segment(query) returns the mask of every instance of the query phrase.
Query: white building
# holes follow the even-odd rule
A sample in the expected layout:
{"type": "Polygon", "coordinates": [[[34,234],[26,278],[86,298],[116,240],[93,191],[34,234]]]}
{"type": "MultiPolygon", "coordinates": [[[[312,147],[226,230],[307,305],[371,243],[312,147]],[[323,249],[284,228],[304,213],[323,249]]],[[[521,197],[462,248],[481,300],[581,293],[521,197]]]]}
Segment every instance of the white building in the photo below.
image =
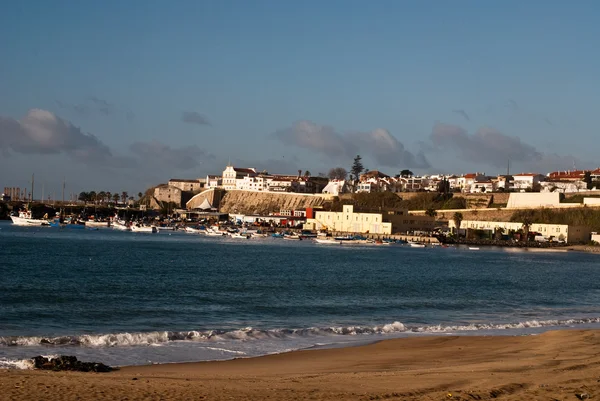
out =
{"type": "Polygon", "coordinates": [[[513,188],[516,190],[525,190],[532,189],[535,185],[540,183],[546,179],[542,174],[534,173],[522,173],[513,175],[513,188]]]}
{"type": "Polygon", "coordinates": [[[247,176],[254,177],[258,174],[254,168],[237,168],[229,164],[223,172],[222,179],[222,184],[224,189],[229,190],[238,189],[237,180],[243,180],[247,176]]]}
{"type": "Polygon", "coordinates": [[[341,180],[333,179],[335,180],[330,180],[329,182],[322,191],[323,194],[328,194],[337,196],[340,194],[349,192],[348,191],[348,186],[345,180],[341,180]]]}

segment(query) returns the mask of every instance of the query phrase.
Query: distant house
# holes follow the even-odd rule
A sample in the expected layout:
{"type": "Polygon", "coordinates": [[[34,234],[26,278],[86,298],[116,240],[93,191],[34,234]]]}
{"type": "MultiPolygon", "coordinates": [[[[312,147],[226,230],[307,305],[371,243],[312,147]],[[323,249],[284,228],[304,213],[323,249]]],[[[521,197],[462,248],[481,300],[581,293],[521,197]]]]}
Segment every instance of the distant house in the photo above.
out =
{"type": "Polygon", "coordinates": [[[527,190],[532,189],[535,185],[541,183],[539,182],[545,181],[545,177],[541,174],[537,173],[523,173],[519,174],[513,174],[513,188],[516,190],[527,190]]]}
{"type": "Polygon", "coordinates": [[[565,171],[557,171],[546,174],[549,181],[579,181],[583,180],[586,172],[585,170],[569,170],[565,171]]]}
{"type": "Polygon", "coordinates": [[[228,164],[223,172],[222,177],[222,184],[224,189],[229,190],[237,189],[237,181],[242,180],[246,177],[254,177],[258,175],[258,174],[254,168],[237,168],[228,164]]]}
{"type": "Polygon", "coordinates": [[[206,181],[205,179],[170,179],[168,183],[169,186],[177,187],[183,191],[196,192],[200,191],[204,188],[206,181]]]}
{"type": "Polygon", "coordinates": [[[348,186],[346,181],[344,180],[340,180],[334,179],[329,181],[329,182],[322,191],[323,194],[328,194],[337,196],[340,194],[349,192],[348,191],[348,186]]]}
{"type": "Polygon", "coordinates": [[[209,189],[221,188],[223,184],[223,180],[222,176],[216,175],[208,175],[206,178],[206,187],[209,189]]]}

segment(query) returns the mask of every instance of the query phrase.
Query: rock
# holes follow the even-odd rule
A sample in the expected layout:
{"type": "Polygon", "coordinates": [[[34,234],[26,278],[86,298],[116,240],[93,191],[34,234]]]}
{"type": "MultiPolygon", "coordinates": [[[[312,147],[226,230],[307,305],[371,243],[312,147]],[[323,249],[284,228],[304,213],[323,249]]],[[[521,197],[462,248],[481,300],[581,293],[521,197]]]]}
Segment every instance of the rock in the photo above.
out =
{"type": "Polygon", "coordinates": [[[109,372],[113,370],[111,367],[101,363],[91,362],[84,362],[80,361],[74,356],[60,356],[56,358],[48,358],[41,356],[37,356],[32,358],[36,369],[46,370],[63,371],[97,372],[109,372]]]}
{"type": "Polygon", "coordinates": [[[578,393],[580,394],[576,394],[576,397],[580,400],[585,400],[590,398],[589,394],[585,393],[578,393]]]}

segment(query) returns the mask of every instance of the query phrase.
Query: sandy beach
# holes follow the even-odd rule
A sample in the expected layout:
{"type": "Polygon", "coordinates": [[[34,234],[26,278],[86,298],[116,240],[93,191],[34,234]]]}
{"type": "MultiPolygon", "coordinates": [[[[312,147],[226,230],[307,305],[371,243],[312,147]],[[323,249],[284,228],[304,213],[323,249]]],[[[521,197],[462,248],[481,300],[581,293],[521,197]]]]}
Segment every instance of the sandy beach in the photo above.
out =
{"type": "Polygon", "coordinates": [[[600,330],[560,330],[533,336],[460,337],[456,336],[395,339],[359,347],[302,351],[256,358],[226,361],[125,367],[110,373],[83,373],[13,370],[0,370],[0,380],[3,400],[295,400],[307,399],[328,400],[443,400],[482,400],[495,399],[518,400],[575,400],[583,394],[593,398],[600,395],[600,330]]]}

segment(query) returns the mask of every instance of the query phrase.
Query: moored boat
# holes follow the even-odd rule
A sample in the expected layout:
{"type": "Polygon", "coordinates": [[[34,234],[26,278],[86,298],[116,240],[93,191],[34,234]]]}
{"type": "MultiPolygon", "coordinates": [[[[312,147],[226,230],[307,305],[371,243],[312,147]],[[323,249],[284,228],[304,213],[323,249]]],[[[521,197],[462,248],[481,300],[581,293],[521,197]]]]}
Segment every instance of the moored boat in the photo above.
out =
{"type": "Polygon", "coordinates": [[[133,232],[142,233],[156,233],[159,231],[158,230],[156,226],[145,226],[137,224],[133,224],[131,227],[131,231],[133,232]]]}
{"type": "Polygon", "coordinates": [[[110,227],[110,222],[108,221],[103,221],[89,220],[85,222],[85,226],[89,228],[106,228],[110,227]]]}
{"type": "Polygon", "coordinates": [[[314,241],[319,244],[330,245],[341,245],[342,242],[338,240],[336,240],[332,238],[314,238],[314,241]]]}
{"type": "Polygon", "coordinates": [[[18,216],[10,216],[12,221],[14,225],[21,226],[50,226],[50,222],[46,219],[34,219],[30,210],[24,210],[20,211],[18,216]]]}

